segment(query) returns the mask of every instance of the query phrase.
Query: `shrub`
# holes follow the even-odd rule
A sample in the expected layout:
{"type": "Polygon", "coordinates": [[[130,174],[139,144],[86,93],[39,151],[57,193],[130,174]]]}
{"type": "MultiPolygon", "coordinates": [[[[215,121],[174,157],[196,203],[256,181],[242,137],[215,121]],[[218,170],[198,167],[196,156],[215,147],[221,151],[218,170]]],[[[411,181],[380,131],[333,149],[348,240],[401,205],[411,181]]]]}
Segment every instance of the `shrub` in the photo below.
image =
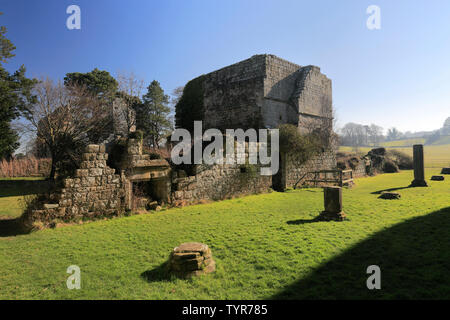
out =
{"type": "Polygon", "coordinates": [[[321,151],[320,139],[316,135],[312,134],[303,135],[298,132],[298,128],[296,126],[288,124],[283,125],[279,126],[279,138],[280,152],[283,153],[293,155],[298,165],[307,162],[313,156],[321,151]]]}
{"type": "Polygon", "coordinates": [[[386,173],[395,173],[399,171],[399,169],[397,165],[392,161],[390,160],[386,160],[383,166],[383,171],[386,173]]]}
{"type": "Polygon", "coordinates": [[[404,153],[397,150],[390,150],[387,152],[387,156],[394,162],[395,162],[399,169],[404,170],[408,170],[413,169],[413,161],[412,157],[404,153]]]}

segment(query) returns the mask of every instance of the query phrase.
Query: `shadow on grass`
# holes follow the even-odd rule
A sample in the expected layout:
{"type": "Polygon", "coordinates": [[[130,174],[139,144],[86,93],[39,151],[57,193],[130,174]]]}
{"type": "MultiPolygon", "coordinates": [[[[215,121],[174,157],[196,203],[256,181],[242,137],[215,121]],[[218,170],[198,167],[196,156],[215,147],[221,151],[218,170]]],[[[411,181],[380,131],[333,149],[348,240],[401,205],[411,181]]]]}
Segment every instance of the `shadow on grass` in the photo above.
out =
{"type": "Polygon", "coordinates": [[[390,192],[406,189],[413,188],[410,186],[406,186],[408,187],[403,187],[391,188],[377,191],[370,193],[373,194],[381,194],[383,192],[390,192]]]}
{"type": "Polygon", "coordinates": [[[167,261],[159,266],[151,270],[148,270],[142,273],[141,276],[143,279],[150,283],[152,282],[171,281],[173,277],[169,274],[167,266],[167,261]]]}
{"type": "Polygon", "coordinates": [[[287,287],[270,299],[450,299],[450,207],[409,220],[377,233],[346,251],[342,254],[320,266],[310,274],[287,287]],[[381,270],[381,290],[367,290],[366,282],[369,276],[366,272],[369,265],[378,265],[381,270]]]}
{"type": "Polygon", "coordinates": [[[26,234],[30,233],[24,229],[20,223],[20,218],[17,218],[13,219],[0,219],[0,237],[7,237],[25,234],[26,234]]]}
{"type": "Polygon", "coordinates": [[[317,216],[316,218],[307,220],[308,219],[303,219],[287,221],[287,224],[292,225],[299,225],[311,223],[320,222],[320,221],[317,216]]]}
{"type": "Polygon", "coordinates": [[[45,193],[53,187],[53,182],[44,180],[2,180],[0,183],[0,197],[6,197],[19,196],[30,195],[40,193],[45,193]]]}

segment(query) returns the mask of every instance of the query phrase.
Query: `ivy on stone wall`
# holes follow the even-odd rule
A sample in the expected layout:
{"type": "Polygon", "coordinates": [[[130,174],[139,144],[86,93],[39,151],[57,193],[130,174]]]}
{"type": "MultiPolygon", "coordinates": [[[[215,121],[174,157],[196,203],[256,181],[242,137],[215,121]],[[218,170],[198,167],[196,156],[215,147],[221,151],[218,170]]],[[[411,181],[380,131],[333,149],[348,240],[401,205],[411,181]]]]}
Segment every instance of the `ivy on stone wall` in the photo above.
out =
{"type": "Polygon", "coordinates": [[[199,121],[203,120],[204,102],[203,103],[204,92],[203,85],[205,78],[204,74],[188,82],[184,88],[183,93],[179,101],[174,108],[176,109],[175,122],[176,128],[181,128],[186,129],[193,133],[194,121],[199,121]]]}
{"type": "Polygon", "coordinates": [[[313,133],[307,134],[300,134],[297,127],[293,125],[289,124],[279,125],[279,138],[280,152],[290,156],[298,165],[304,164],[314,156],[322,151],[323,147],[321,139],[313,133]]]}

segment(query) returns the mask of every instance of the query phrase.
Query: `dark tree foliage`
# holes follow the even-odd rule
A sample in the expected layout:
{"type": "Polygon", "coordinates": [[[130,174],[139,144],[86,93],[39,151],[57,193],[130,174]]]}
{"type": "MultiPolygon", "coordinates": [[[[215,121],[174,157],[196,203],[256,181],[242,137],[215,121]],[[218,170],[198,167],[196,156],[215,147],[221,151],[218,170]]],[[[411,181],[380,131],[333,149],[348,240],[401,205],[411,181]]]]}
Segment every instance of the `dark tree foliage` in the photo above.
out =
{"type": "Polygon", "coordinates": [[[20,113],[24,111],[26,105],[32,102],[34,97],[31,93],[32,88],[37,81],[25,78],[26,69],[23,65],[15,72],[11,74],[1,65],[14,56],[12,52],[15,48],[11,41],[5,37],[6,29],[3,25],[0,29],[0,158],[10,158],[19,146],[19,135],[12,129],[11,122],[19,117],[20,113]]]}
{"type": "Polygon", "coordinates": [[[194,121],[199,121],[203,120],[203,114],[204,106],[203,102],[204,92],[203,85],[205,76],[200,76],[188,82],[184,88],[183,94],[179,100],[175,107],[176,111],[175,120],[175,124],[176,128],[181,128],[189,130],[191,132],[193,132],[194,125],[194,121]]]}
{"type": "Polygon", "coordinates": [[[85,86],[91,93],[95,95],[99,98],[105,99],[109,99],[113,97],[116,93],[118,89],[118,84],[115,78],[111,76],[109,72],[100,70],[96,68],[90,72],[84,73],[74,72],[76,73],[67,73],[63,83],[67,86],[74,85],[81,86],[85,86]]]}
{"type": "Polygon", "coordinates": [[[170,111],[169,103],[170,99],[168,95],[165,94],[158,81],[154,80],[148,87],[147,92],[143,97],[143,103],[137,107],[136,117],[137,129],[144,131],[144,141],[149,145],[153,147],[159,147],[161,139],[168,135],[172,129],[172,125],[169,117],[170,111]]]}

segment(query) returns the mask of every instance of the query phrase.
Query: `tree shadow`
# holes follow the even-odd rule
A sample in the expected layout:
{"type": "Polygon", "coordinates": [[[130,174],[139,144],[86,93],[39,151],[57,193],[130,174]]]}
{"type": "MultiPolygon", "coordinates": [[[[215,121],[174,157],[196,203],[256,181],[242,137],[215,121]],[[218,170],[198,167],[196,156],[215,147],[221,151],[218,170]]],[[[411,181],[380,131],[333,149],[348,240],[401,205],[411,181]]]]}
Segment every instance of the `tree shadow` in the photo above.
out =
{"type": "Polygon", "coordinates": [[[311,219],[307,219],[291,220],[286,222],[287,224],[292,225],[301,225],[311,223],[320,222],[319,218],[318,217],[311,219]]]}
{"type": "Polygon", "coordinates": [[[22,196],[36,194],[41,193],[45,193],[53,187],[53,182],[44,180],[5,180],[0,182],[0,198],[3,197],[22,196]]]}
{"type": "Polygon", "coordinates": [[[404,222],[382,231],[359,243],[342,254],[320,266],[307,276],[290,285],[270,298],[273,299],[450,299],[450,207],[404,222]],[[381,290],[369,290],[366,285],[366,281],[371,274],[367,274],[367,266],[376,265],[381,268],[381,290]]]}
{"type": "Polygon", "coordinates": [[[25,230],[25,229],[20,222],[20,216],[19,218],[9,219],[0,219],[0,237],[7,237],[20,235],[29,233],[29,231],[25,230]]]}
{"type": "Polygon", "coordinates": [[[370,194],[381,194],[383,192],[391,192],[405,189],[412,188],[414,187],[408,186],[406,187],[401,187],[385,189],[373,192],[370,194]]]}
{"type": "Polygon", "coordinates": [[[168,281],[172,280],[173,276],[168,272],[168,266],[166,261],[159,266],[151,270],[144,271],[141,275],[141,277],[149,283],[154,282],[168,281]]]}

